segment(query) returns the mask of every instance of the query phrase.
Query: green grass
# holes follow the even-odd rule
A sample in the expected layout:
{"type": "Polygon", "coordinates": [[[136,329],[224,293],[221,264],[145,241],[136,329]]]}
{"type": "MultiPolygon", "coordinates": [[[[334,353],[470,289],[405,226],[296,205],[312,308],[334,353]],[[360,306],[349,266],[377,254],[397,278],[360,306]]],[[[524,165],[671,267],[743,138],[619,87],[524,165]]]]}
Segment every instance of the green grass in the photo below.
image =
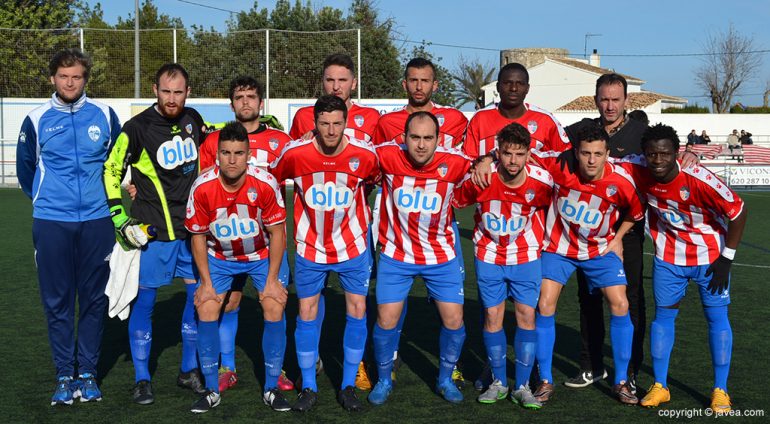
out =
{"type": "MultiPolygon", "coordinates": [[[[19,190],[0,190],[0,214],[3,236],[0,240],[0,324],[0,369],[7,396],[0,404],[0,422],[109,422],[113,423],[188,422],[192,420],[239,422],[262,420],[279,422],[516,422],[534,418],[552,422],[596,421],[607,422],[640,422],[658,418],[658,411],[619,405],[610,395],[607,381],[584,389],[568,389],[560,383],[576,372],[579,346],[576,285],[573,280],[565,289],[559,305],[554,373],[558,385],[555,399],[539,412],[526,411],[505,400],[489,406],[475,402],[476,393],[471,387],[465,390],[466,401],[458,406],[448,404],[431,392],[437,375],[438,321],[434,308],[426,302],[423,284],[415,283],[409,301],[409,312],[401,341],[400,351],[404,360],[393,395],[387,404],[352,417],[341,409],[334,398],[341,378],[341,337],[344,324],[344,299],[334,278],[327,299],[327,312],[320,349],[327,372],[319,379],[320,403],[308,415],[272,413],[260,400],[263,371],[260,343],[262,330],[261,311],[252,288],[247,288],[241,307],[237,349],[240,382],[236,388],[224,394],[221,406],[202,417],[194,416],[187,410],[196,396],[174,385],[181,352],[179,323],[185,295],[181,282],[160,290],[154,316],[154,331],[151,366],[157,402],[151,406],[132,405],[133,370],[128,347],[126,322],[111,319],[106,322],[99,372],[104,399],[101,403],[52,408],[48,406],[53,387],[54,371],[38,289],[31,237],[31,205],[19,190]]],[[[735,339],[729,389],[736,409],[761,409],[770,414],[770,400],[763,387],[770,379],[767,360],[770,349],[770,305],[768,282],[770,271],[770,193],[749,192],[744,194],[750,213],[748,227],[735,263],[758,265],[762,267],[734,266],[730,314],[735,339]]],[[[665,409],[704,408],[708,402],[712,379],[706,327],[697,293],[691,285],[677,322],[677,337],[670,368],[671,401],[665,409]]],[[[485,354],[481,337],[470,241],[470,210],[461,215],[467,274],[465,311],[468,336],[462,358],[467,378],[472,379],[479,373],[485,354]]],[[[285,367],[291,376],[297,375],[293,338],[297,298],[291,295],[288,310],[288,344],[285,367]]],[[[648,311],[648,326],[654,315],[649,265],[652,259],[647,255],[645,277],[648,311]]],[[[648,340],[644,366],[638,382],[644,388],[652,382],[648,340]]],[[[514,321],[510,305],[505,324],[511,346],[514,321]]],[[[612,369],[609,339],[605,341],[606,364],[612,369]]],[[[510,347],[508,370],[512,377],[514,354],[510,347]]]]}

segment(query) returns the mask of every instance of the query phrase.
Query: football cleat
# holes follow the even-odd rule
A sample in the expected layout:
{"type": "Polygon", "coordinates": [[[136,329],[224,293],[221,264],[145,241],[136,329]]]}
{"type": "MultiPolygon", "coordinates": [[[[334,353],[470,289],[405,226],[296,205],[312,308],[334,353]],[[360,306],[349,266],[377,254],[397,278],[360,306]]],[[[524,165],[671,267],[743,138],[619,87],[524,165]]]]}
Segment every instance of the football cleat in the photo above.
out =
{"type": "Polygon", "coordinates": [[[202,395],[208,392],[204,385],[203,380],[199,371],[197,368],[187,372],[180,371],[177,378],[177,385],[180,387],[189,389],[193,391],[194,393],[202,395]]]}
{"type": "Polygon", "coordinates": [[[369,378],[365,363],[362,360],[359,364],[357,373],[355,381],[355,387],[361,390],[367,391],[372,389],[372,384],[369,378]]]}
{"type": "Polygon", "coordinates": [[[440,395],[447,401],[451,403],[460,403],[464,400],[464,396],[457,387],[454,381],[448,379],[442,382],[438,382],[436,386],[436,392],[440,395]]]}
{"type": "Polygon", "coordinates": [[[309,411],[318,401],[318,394],[308,387],[300,392],[298,396],[297,401],[293,407],[293,411],[305,412],[309,411]]]}
{"type": "Polygon", "coordinates": [[[385,403],[390,395],[392,391],[392,384],[384,380],[380,380],[374,387],[367,398],[370,403],[376,405],[381,405],[385,403]]]}
{"type": "Polygon", "coordinates": [[[150,381],[146,380],[141,380],[134,386],[133,391],[133,402],[142,405],[148,405],[154,403],[154,396],[152,386],[150,381]]]}
{"type": "Polygon", "coordinates": [[[600,378],[598,373],[596,375],[591,371],[581,371],[581,373],[576,376],[569,379],[565,381],[564,385],[569,387],[576,388],[581,388],[586,387],[590,385],[603,379],[607,378],[608,374],[607,374],[606,370],[603,370],[600,378]]]}
{"type": "Polygon", "coordinates": [[[274,411],[283,412],[289,411],[292,409],[290,404],[281,391],[276,388],[270,390],[263,393],[263,402],[267,405],[271,407],[274,411]]]}
{"type": "Polygon", "coordinates": [[[518,389],[511,393],[511,401],[521,406],[526,409],[536,410],[541,408],[544,404],[535,398],[529,387],[522,385],[518,389]]]}
{"type": "Polygon", "coordinates": [[[507,396],[509,391],[508,387],[504,386],[501,381],[496,379],[488,386],[487,390],[477,397],[478,402],[486,404],[491,404],[503,399],[507,396]]]}
{"type": "Polygon", "coordinates": [[[363,410],[363,406],[357,395],[353,386],[347,386],[339,392],[337,397],[338,401],[342,406],[346,410],[350,412],[358,412],[363,410]]]}
{"type": "Polygon", "coordinates": [[[555,389],[554,385],[550,383],[546,380],[543,380],[533,394],[533,395],[537,401],[543,404],[547,402],[553,397],[555,389]]]}
{"type": "Polygon", "coordinates": [[[645,396],[640,400],[640,405],[644,407],[656,407],[663,403],[670,401],[670,392],[668,388],[663,387],[661,383],[655,382],[650,388],[645,396]]]}
{"type": "Polygon", "coordinates": [[[636,380],[637,378],[636,374],[632,373],[628,373],[628,380],[627,382],[632,393],[635,395],[637,394],[637,384],[636,380]]]}
{"type": "Polygon", "coordinates": [[[719,388],[716,388],[712,391],[710,409],[717,415],[725,414],[731,411],[731,401],[729,395],[723,390],[719,388]]]}
{"type": "Polygon", "coordinates": [[[102,400],[102,394],[98,386],[94,375],[90,373],[84,373],[86,374],[81,374],[76,382],[76,389],[73,395],[74,399],[79,397],[81,402],[97,401],[97,402],[102,400]]]}
{"type": "Polygon", "coordinates": [[[191,407],[190,411],[194,413],[205,413],[219,405],[221,400],[221,397],[219,393],[207,390],[205,394],[197,401],[191,407]]]}
{"type": "Polygon", "coordinates": [[[51,406],[58,405],[73,405],[74,392],[73,387],[76,383],[73,382],[72,378],[67,376],[62,376],[64,377],[59,377],[56,384],[55,391],[51,399],[51,406]]]}
{"type": "Polygon", "coordinates": [[[218,382],[219,392],[221,393],[235,386],[238,380],[236,372],[226,367],[219,368],[218,377],[218,382]]]}
{"type": "Polygon", "coordinates": [[[612,393],[622,404],[627,405],[635,405],[639,403],[638,398],[632,393],[630,388],[626,382],[622,382],[617,384],[612,387],[612,393]]]}
{"type": "Polygon", "coordinates": [[[289,391],[294,390],[295,386],[293,382],[289,379],[284,370],[282,370],[277,383],[278,388],[283,391],[289,391]]]}
{"type": "Polygon", "coordinates": [[[465,387],[465,380],[461,370],[455,365],[452,372],[452,380],[455,384],[458,389],[459,390],[463,390],[465,387]]]}

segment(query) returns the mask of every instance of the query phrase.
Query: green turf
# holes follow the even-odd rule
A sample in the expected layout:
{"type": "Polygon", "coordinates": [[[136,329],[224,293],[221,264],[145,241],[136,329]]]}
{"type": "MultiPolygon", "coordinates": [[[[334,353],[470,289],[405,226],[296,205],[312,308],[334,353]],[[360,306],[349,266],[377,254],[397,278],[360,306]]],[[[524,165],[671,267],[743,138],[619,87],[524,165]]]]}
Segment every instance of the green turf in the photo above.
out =
{"type": "MultiPolygon", "coordinates": [[[[248,288],[241,309],[237,348],[240,381],[236,388],[224,394],[221,406],[202,417],[193,416],[188,409],[196,396],[174,385],[180,358],[180,318],[185,295],[180,283],[160,290],[155,308],[151,368],[156,397],[154,406],[132,405],[129,392],[133,384],[133,372],[127,340],[127,324],[116,319],[107,320],[99,372],[104,400],[97,404],[77,404],[71,407],[49,407],[54,374],[35,272],[31,234],[31,205],[19,190],[0,190],[0,219],[2,230],[0,262],[2,294],[0,298],[0,372],[7,396],[0,403],[0,422],[101,422],[174,423],[194,420],[238,422],[269,420],[276,422],[523,422],[534,418],[550,422],[639,422],[657,418],[659,411],[619,405],[609,394],[609,385],[605,381],[585,389],[570,389],[560,384],[575,372],[579,343],[575,281],[566,287],[559,305],[554,373],[557,384],[556,397],[539,411],[526,411],[506,400],[493,405],[481,405],[474,400],[477,394],[471,387],[465,390],[466,401],[460,405],[450,405],[431,392],[437,373],[438,320],[432,306],[425,302],[425,290],[415,283],[409,302],[409,312],[401,341],[401,353],[405,363],[399,372],[395,389],[387,404],[354,416],[344,412],[334,400],[341,373],[341,337],[344,324],[343,298],[333,278],[320,350],[328,372],[319,379],[320,403],[308,415],[272,413],[262,404],[260,396],[263,372],[260,344],[262,328],[260,308],[252,288],[248,288]]],[[[733,273],[731,316],[734,335],[734,348],[729,390],[736,409],[761,409],[770,414],[770,401],[764,385],[770,381],[768,370],[770,306],[768,279],[770,272],[770,194],[751,192],[744,195],[750,215],[743,246],[737,251],[736,262],[764,267],[734,266],[733,273]]],[[[691,287],[677,322],[677,341],[671,362],[669,383],[673,397],[666,409],[701,409],[707,405],[712,379],[706,327],[696,290],[691,287]]],[[[485,355],[481,337],[470,241],[470,210],[461,213],[466,264],[468,272],[465,313],[468,336],[462,358],[466,376],[472,379],[480,370],[485,355]]],[[[293,337],[297,298],[291,295],[288,310],[288,344],[285,367],[291,376],[297,376],[293,337]]],[[[652,257],[647,256],[645,274],[649,323],[654,315],[649,266],[652,257]]],[[[639,382],[643,388],[652,383],[648,341],[644,366],[639,382]]],[[[511,307],[505,321],[510,346],[514,324],[511,307]]],[[[606,364],[612,369],[608,338],[605,345],[606,364]]],[[[508,372],[513,376],[513,350],[509,348],[508,372]]]]}

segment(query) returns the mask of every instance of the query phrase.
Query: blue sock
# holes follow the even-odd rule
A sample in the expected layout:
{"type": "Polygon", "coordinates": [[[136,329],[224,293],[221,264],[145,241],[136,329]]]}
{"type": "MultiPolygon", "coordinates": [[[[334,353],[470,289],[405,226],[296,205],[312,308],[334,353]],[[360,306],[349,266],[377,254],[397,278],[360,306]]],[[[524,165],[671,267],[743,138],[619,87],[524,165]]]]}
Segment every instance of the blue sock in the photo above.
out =
{"type": "Polygon", "coordinates": [[[129,342],[132,358],[135,370],[135,381],[147,380],[151,379],[148,367],[152,341],[152,317],[153,309],[156,299],[157,290],[154,288],[149,288],[139,287],[137,297],[132,307],[128,324],[129,342]]]}
{"type": "Polygon", "coordinates": [[[363,357],[367,337],[366,316],[360,319],[347,315],[347,323],[344,331],[343,342],[344,358],[343,371],[343,375],[341,387],[343,389],[349,386],[355,386],[355,380],[359,364],[363,357]]]}
{"type": "Polygon", "coordinates": [[[298,316],[295,334],[295,342],[298,365],[302,374],[302,381],[303,385],[302,389],[309,388],[317,393],[316,374],[315,366],[318,355],[317,343],[319,338],[317,334],[318,328],[316,321],[307,321],[301,320],[298,316]]]}
{"type": "Polygon", "coordinates": [[[384,329],[375,323],[373,331],[373,341],[375,361],[377,362],[379,380],[392,384],[391,373],[393,366],[393,360],[394,353],[397,349],[398,345],[398,332],[397,327],[388,330],[384,329]]]}
{"type": "Polygon", "coordinates": [[[545,316],[536,311],[536,333],[537,339],[536,358],[539,365],[539,369],[540,379],[553,384],[552,367],[553,353],[555,341],[555,315],[545,316]]]}
{"type": "Polygon", "coordinates": [[[201,372],[205,379],[205,385],[207,389],[215,392],[219,392],[218,379],[219,357],[220,343],[219,338],[218,321],[199,321],[198,326],[197,349],[201,364],[201,372]]]}
{"type": "Polygon", "coordinates": [[[655,382],[660,383],[663,387],[667,387],[667,377],[671,354],[675,339],[675,320],[678,314],[679,310],[674,308],[668,308],[656,307],[656,315],[651,325],[650,331],[651,353],[655,382]]]}
{"type": "Polygon", "coordinates": [[[440,384],[447,380],[451,380],[452,372],[460,355],[466,336],[464,325],[455,330],[450,330],[442,325],[439,337],[439,366],[438,381],[440,384]]]}
{"type": "Polygon", "coordinates": [[[231,311],[223,313],[219,327],[221,367],[225,367],[233,371],[236,371],[235,359],[235,342],[238,326],[238,319],[239,307],[231,311]]]}
{"type": "Polygon", "coordinates": [[[395,328],[397,332],[396,339],[392,342],[394,343],[393,360],[395,360],[396,355],[398,351],[398,347],[400,344],[400,339],[407,312],[407,308],[408,300],[404,299],[402,311],[396,326],[395,328]]]}
{"type": "Polygon", "coordinates": [[[196,288],[196,284],[185,284],[186,294],[186,302],[183,310],[181,330],[182,340],[182,350],[181,371],[188,372],[198,367],[198,360],[196,355],[198,331],[195,315],[194,296],[196,288]]]}
{"type": "Polygon", "coordinates": [[[507,368],[506,364],[507,344],[506,336],[504,330],[501,330],[494,332],[483,331],[483,339],[487,354],[488,360],[492,370],[494,378],[501,381],[503,385],[507,387],[507,368]]]}
{"type": "Polygon", "coordinates": [[[264,321],[264,330],[262,340],[262,347],[265,365],[265,379],[264,392],[277,387],[277,381],[281,374],[286,346],[286,321],[284,316],[280,321],[264,321]]]}
{"type": "Polygon", "coordinates": [[[727,392],[727,382],[731,361],[731,356],[733,337],[731,328],[728,317],[728,309],[726,305],[725,306],[705,307],[704,311],[709,327],[709,344],[711,352],[714,371],[714,388],[719,388],[727,392]]]}
{"type": "Polygon", "coordinates": [[[514,347],[515,355],[515,390],[522,386],[527,386],[529,381],[532,369],[534,365],[537,346],[537,330],[528,330],[517,327],[515,335],[514,347]]]}
{"type": "Polygon", "coordinates": [[[322,329],[323,322],[325,317],[325,297],[323,291],[320,294],[318,304],[316,319],[311,322],[314,322],[317,328],[316,333],[316,353],[320,352],[320,340],[322,329]]]}
{"type": "Polygon", "coordinates": [[[631,356],[634,328],[628,313],[623,316],[610,315],[610,337],[613,353],[613,357],[615,369],[614,384],[618,384],[622,381],[628,381],[627,371],[631,356]]]}

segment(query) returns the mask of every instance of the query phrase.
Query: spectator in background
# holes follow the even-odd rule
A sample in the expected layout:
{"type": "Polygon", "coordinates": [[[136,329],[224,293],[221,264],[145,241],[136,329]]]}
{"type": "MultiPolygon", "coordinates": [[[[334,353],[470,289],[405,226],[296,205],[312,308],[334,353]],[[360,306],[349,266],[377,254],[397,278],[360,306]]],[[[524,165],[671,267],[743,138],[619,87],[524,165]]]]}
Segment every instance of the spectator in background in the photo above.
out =
{"type": "Polygon", "coordinates": [[[709,144],[711,140],[710,139],[710,138],[706,132],[706,130],[703,130],[700,136],[700,144],[709,144]]]}
{"type": "Polygon", "coordinates": [[[753,143],[752,137],[751,139],[752,134],[746,131],[742,130],[741,129],[741,134],[739,138],[740,144],[743,145],[752,145],[753,143]]]}
{"type": "Polygon", "coordinates": [[[645,124],[645,125],[649,125],[649,119],[646,113],[642,110],[635,110],[628,113],[628,117],[637,121],[639,121],[645,124]]]}
{"type": "Polygon", "coordinates": [[[734,129],[730,135],[728,135],[727,139],[727,143],[728,147],[731,152],[732,153],[734,149],[739,148],[740,148],[741,143],[736,129],[734,129]]]}
{"type": "Polygon", "coordinates": [[[695,129],[691,129],[691,133],[688,134],[687,139],[687,143],[688,145],[701,144],[700,138],[697,134],[695,129]]]}

